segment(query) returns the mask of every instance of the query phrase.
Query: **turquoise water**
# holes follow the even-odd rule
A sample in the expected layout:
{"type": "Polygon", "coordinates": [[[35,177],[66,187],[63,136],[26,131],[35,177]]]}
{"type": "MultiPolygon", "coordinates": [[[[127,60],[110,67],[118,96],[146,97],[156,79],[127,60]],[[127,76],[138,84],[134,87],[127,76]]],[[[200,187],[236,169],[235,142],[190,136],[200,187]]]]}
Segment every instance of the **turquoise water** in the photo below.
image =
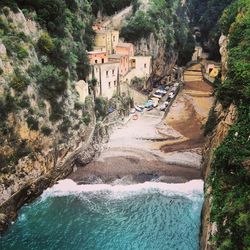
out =
{"type": "Polygon", "coordinates": [[[22,208],[18,219],[11,227],[9,231],[0,239],[0,249],[13,249],[17,250],[42,249],[97,250],[168,250],[178,249],[183,250],[198,249],[200,220],[201,207],[203,202],[202,181],[195,181],[184,184],[147,183],[127,186],[91,185],[84,185],[78,186],[71,181],[65,180],[47,191],[33,203],[22,208]]]}

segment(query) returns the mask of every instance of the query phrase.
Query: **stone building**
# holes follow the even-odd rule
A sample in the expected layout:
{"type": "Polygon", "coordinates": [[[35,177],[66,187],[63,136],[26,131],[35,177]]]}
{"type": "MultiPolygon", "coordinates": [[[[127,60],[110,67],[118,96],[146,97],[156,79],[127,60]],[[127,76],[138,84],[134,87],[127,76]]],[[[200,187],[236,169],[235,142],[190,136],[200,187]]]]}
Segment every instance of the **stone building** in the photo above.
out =
{"type": "Polygon", "coordinates": [[[89,74],[89,79],[96,79],[97,81],[96,92],[96,96],[103,96],[108,98],[109,99],[115,94],[119,91],[119,62],[109,62],[105,63],[92,65],[92,69],[90,75],[89,74]]]}
{"type": "Polygon", "coordinates": [[[145,77],[145,78],[149,77],[152,71],[152,57],[150,56],[132,56],[134,57],[130,57],[129,61],[130,67],[134,72],[135,76],[140,77],[145,77]]]}
{"type": "Polygon", "coordinates": [[[116,46],[118,44],[119,40],[119,31],[111,30],[100,30],[102,31],[97,31],[96,34],[94,42],[95,45],[94,48],[95,51],[105,51],[109,54],[113,54],[116,46]]]}
{"type": "Polygon", "coordinates": [[[108,58],[107,53],[106,51],[90,51],[89,53],[88,51],[88,56],[90,65],[98,64],[103,63],[104,63],[108,62],[108,58]]]}
{"type": "Polygon", "coordinates": [[[108,58],[109,62],[118,62],[119,64],[119,73],[121,77],[123,77],[128,73],[129,69],[129,59],[128,55],[123,55],[111,54],[113,55],[109,55],[108,58]]]}
{"type": "Polygon", "coordinates": [[[79,101],[81,102],[85,102],[85,98],[89,95],[88,87],[88,83],[87,83],[83,80],[81,80],[77,82],[75,86],[76,89],[79,95],[79,101]]]}
{"type": "Polygon", "coordinates": [[[115,48],[115,54],[121,55],[125,55],[130,56],[128,57],[134,56],[134,45],[131,43],[118,43],[116,47],[115,48]]]}

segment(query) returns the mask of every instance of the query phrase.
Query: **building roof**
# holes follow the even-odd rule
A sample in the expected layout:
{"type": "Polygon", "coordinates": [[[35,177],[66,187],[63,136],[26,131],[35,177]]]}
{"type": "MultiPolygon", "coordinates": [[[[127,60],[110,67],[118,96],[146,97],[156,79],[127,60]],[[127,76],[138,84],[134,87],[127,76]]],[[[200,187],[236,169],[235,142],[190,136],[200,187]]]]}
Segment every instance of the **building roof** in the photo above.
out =
{"type": "Polygon", "coordinates": [[[115,46],[118,47],[129,48],[134,45],[131,43],[119,43],[115,46]]]}
{"type": "Polygon", "coordinates": [[[113,54],[109,55],[108,54],[108,58],[117,59],[121,59],[119,58],[123,57],[123,55],[113,54]]]}
{"type": "Polygon", "coordinates": [[[117,65],[119,66],[119,62],[115,62],[107,61],[109,62],[99,63],[92,65],[93,66],[103,66],[114,65],[118,66],[117,65]]]}
{"type": "Polygon", "coordinates": [[[108,52],[106,51],[88,51],[87,53],[91,55],[94,54],[103,54],[108,52]]]}

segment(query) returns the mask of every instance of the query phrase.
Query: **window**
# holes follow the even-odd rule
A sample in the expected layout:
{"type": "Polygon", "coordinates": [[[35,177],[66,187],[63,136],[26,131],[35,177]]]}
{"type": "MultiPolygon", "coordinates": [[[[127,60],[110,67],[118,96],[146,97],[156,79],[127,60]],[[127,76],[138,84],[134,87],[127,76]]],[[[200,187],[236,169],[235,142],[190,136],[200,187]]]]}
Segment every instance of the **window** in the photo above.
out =
{"type": "Polygon", "coordinates": [[[110,89],[111,87],[111,82],[108,83],[109,87],[110,89]]]}
{"type": "Polygon", "coordinates": [[[115,73],[115,70],[112,70],[112,74],[114,77],[115,73]]]}
{"type": "Polygon", "coordinates": [[[102,57],[102,63],[104,63],[104,59],[102,57]]]}
{"type": "Polygon", "coordinates": [[[144,68],[148,67],[146,66],[148,65],[144,64],[144,68]]]}
{"type": "Polygon", "coordinates": [[[114,86],[116,86],[116,81],[114,81],[114,86]]]}
{"type": "Polygon", "coordinates": [[[95,60],[96,65],[98,62],[98,60],[95,60]]]}
{"type": "Polygon", "coordinates": [[[108,79],[108,71],[106,71],[106,76],[108,79]]]}

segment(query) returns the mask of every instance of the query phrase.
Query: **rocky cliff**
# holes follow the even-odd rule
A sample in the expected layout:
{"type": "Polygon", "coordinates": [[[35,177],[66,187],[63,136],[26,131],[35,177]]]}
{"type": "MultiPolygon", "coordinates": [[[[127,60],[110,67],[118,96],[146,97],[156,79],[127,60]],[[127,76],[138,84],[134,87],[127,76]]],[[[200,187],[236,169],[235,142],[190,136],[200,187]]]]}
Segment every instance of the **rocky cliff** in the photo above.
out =
{"type": "MultiPolygon", "coordinates": [[[[8,215],[1,215],[2,218],[15,216],[16,209],[31,197],[40,192],[55,179],[65,176],[72,168],[72,164],[66,164],[70,156],[85,145],[89,135],[89,129],[94,127],[95,123],[93,101],[89,97],[85,103],[79,103],[79,96],[75,88],[75,83],[80,76],[75,68],[69,68],[73,65],[58,66],[53,54],[59,51],[67,53],[67,44],[62,45],[58,39],[55,31],[49,31],[49,28],[37,21],[41,16],[32,8],[28,5],[18,6],[14,1],[12,5],[1,3],[0,18],[0,108],[1,115],[0,128],[1,143],[0,148],[0,211],[8,215]]],[[[66,42],[66,37],[71,36],[68,34],[61,38],[66,42]]],[[[80,21],[82,17],[80,13],[77,17],[80,21]]],[[[78,5],[78,11],[83,6],[78,5]]],[[[72,36],[72,42],[76,41],[72,36]]],[[[43,21],[48,20],[44,17],[43,21]]]]}
{"type": "Polygon", "coordinates": [[[250,4],[249,0],[239,0],[230,5],[224,12],[220,20],[221,29],[224,34],[219,38],[222,68],[222,75],[220,79],[217,79],[216,88],[216,92],[217,100],[212,109],[208,121],[210,127],[210,131],[203,154],[203,174],[205,181],[205,201],[203,209],[202,221],[201,249],[248,249],[250,245],[250,230],[249,226],[250,218],[249,210],[250,198],[249,192],[250,174],[250,148],[249,105],[250,97],[247,90],[249,87],[249,65],[248,61],[249,45],[250,38],[247,30],[249,30],[250,4]]]}

